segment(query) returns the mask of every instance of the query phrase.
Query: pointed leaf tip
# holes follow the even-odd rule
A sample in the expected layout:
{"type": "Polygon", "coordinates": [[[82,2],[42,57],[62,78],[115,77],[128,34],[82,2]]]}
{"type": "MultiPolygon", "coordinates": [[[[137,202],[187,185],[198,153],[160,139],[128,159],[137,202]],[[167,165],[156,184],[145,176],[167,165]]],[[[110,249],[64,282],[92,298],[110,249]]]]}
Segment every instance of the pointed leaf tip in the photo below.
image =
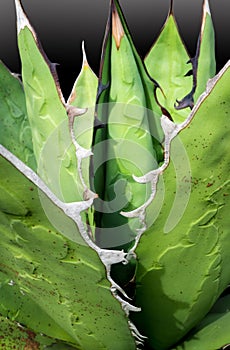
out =
{"type": "Polygon", "coordinates": [[[33,32],[32,28],[26,15],[21,4],[21,1],[19,0],[15,0],[15,4],[17,20],[17,31],[19,35],[20,31],[26,27],[27,27],[33,32]]]}
{"type": "Polygon", "coordinates": [[[82,44],[82,50],[83,58],[82,67],[89,67],[89,66],[86,55],[85,48],[85,44],[83,39],[82,44]]]}
{"type": "Polygon", "coordinates": [[[169,13],[169,15],[173,14],[173,9],[174,1],[172,0],[170,0],[169,13]]]}
{"type": "Polygon", "coordinates": [[[201,32],[201,36],[203,35],[206,21],[206,19],[207,13],[210,17],[211,15],[211,10],[210,12],[209,2],[208,0],[204,0],[203,5],[203,13],[202,17],[201,32]]]}
{"type": "Polygon", "coordinates": [[[123,37],[125,33],[124,34],[124,29],[121,22],[117,9],[114,3],[114,1],[111,2],[112,18],[112,34],[115,40],[117,49],[119,49],[122,37],[123,37]]]}
{"type": "Polygon", "coordinates": [[[203,8],[204,14],[206,12],[207,13],[211,16],[210,6],[209,5],[209,1],[208,0],[204,0],[203,8]]]}

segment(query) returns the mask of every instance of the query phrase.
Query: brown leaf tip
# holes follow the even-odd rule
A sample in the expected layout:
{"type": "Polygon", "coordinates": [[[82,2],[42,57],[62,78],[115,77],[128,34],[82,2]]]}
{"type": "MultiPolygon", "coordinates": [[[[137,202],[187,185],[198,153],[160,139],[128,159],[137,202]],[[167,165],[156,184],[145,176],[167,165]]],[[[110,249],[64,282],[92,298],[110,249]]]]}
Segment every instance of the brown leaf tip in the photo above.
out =
{"type": "Polygon", "coordinates": [[[121,40],[125,33],[124,34],[124,30],[121,21],[119,17],[119,15],[115,6],[113,2],[112,4],[112,34],[114,38],[116,45],[117,49],[121,48],[120,47],[121,40]]]}

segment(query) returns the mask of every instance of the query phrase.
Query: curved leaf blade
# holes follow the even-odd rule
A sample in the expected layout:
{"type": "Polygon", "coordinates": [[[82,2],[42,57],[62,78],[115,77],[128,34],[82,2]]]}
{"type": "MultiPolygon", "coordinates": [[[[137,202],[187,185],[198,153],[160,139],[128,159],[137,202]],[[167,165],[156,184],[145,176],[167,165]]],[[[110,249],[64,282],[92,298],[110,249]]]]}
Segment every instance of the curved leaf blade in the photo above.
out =
{"type": "Polygon", "coordinates": [[[57,81],[54,80],[55,66],[50,63],[42,48],[38,38],[31,26],[23,10],[19,0],[15,0],[17,14],[18,44],[22,67],[22,77],[26,100],[27,112],[31,127],[35,156],[38,163],[39,159],[40,153],[41,152],[44,144],[54,129],[67,117],[65,109],[61,100],[61,94],[57,81]]]}
{"type": "Polygon", "coordinates": [[[166,108],[175,122],[182,122],[187,117],[189,112],[187,109],[181,110],[176,110],[174,107],[176,100],[183,98],[190,90],[192,85],[192,76],[185,76],[192,67],[188,62],[190,58],[180,36],[174,16],[171,10],[158,38],[145,58],[145,63],[149,73],[153,77],[157,80],[162,89],[157,91],[157,96],[161,105],[166,108]]]}
{"type": "Polygon", "coordinates": [[[10,72],[4,64],[0,61],[0,77],[1,75],[0,84],[0,121],[1,125],[0,132],[0,144],[4,145],[8,149],[21,159],[21,160],[34,169],[36,168],[36,164],[33,153],[33,149],[31,131],[27,115],[25,97],[22,85],[19,79],[10,72]]]}
{"type": "Polygon", "coordinates": [[[225,349],[230,343],[230,311],[229,313],[230,305],[230,299],[229,295],[219,299],[210,312],[198,326],[192,331],[192,335],[180,345],[175,348],[177,350],[209,350],[212,343],[212,349],[225,349]]]}
{"type": "MultiPolygon", "coordinates": [[[[22,349],[41,349],[54,343],[50,338],[43,336],[37,335],[24,327],[21,326],[15,322],[11,321],[5,317],[0,316],[0,346],[6,350],[18,349],[19,347],[22,349]]],[[[65,345],[63,343],[63,350],[65,349],[65,345]]]]}
{"type": "Polygon", "coordinates": [[[85,112],[85,110],[75,109],[71,110],[72,116],[69,116],[69,111],[62,95],[57,76],[55,65],[50,62],[43,50],[36,34],[29,22],[19,0],[15,0],[17,13],[18,40],[18,44],[22,65],[22,75],[28,115],[32,132],[34,151],[38,167],[38,173],[54,193],[62,200],[67,202],[83,200],[85,189],[84,185],[81,180],[77,169],[81,166],[81,160],[76,154],[76,148],[73,143],[73,137],[71,137],[71,129],[72,125],[70,119],[85,112]],[[62,181],[66,181],[64,185],[62,181]]]}
{"type": "Polygon", "coordinates": [[[208,0],[204,0],[203,5],[203,15],[200,33],[198,42],[197,53],[197,57],[195,58],[197,61],[197,83],[196,90],[194,96],[194,101],[196,102],[198,98],[205,90],[208,80],[214,76],[216,71],[215,52],[215,36],[213,24],[208,0]]]}
{"type": "MultiPolygon", "coordinates": [[[[136,304],[142,308],[142,312],[133,316],[140,331],[149,337],[149,343],[154,347],[165,349],[177,342],[204,317],[220,294],[226,287],[230,280],[229,265],[229,233],[228,214],[230,206],[229,195],[229,178],[230,162],[227,151],[229,136],[229,110],[230,106],[229,91],[230,66],[229,62],[211,83],[195,109],[195,114],[189,126],[173,139],[171,146],[171,161],[163,175],[165,187],[164,200],[160,213],[155,222],[142,237],[137,250],[139,261],[137,276],[137,289],[136,304]],[[184,146],[191,168],[188,172],[189,177],[183,177],[178,184],[173,163],[174,157],[179,157],[184,146]],[[184,210],[179,201],[173,204],[178,186],[182,188],[182,193],[186,196],[187,182],[192,186],[187,206],[184,210]],[[182,215],[175,225],[174,217],[169,213],[173,210],[182,210],[182,215]]],[[[151,219],[151,212],[154,212],[156,198],[148,209],[147,218],[151,219]]],[[[158,182],[158,196],[163,189],[158,182]]],[[[186,157],[181,159],[182,164],[186,164],[186,157]]]]}
{"type": "Polygon", "coordinates": [[[95,190],[101,198],[95,202],[97,212],[96,219],[98,230],[96,235],[98,244],[103,247],[119,247],[132,244],[139,226],[138,222],[129,224],[128,220],[119,213],[142,205],[150,191],[150,187],[136,183],[132,176],[144,174],[157,165],[163,153],[160,144],[163,135],[160,125],[160,109],[155,101],[154,92],[156,87],[147,74],[134,46],[118,1],[111,1],[109,18],[106,31],[102,57],[99,86],[99,99],[97,109],[97,116],[105,126],[96,132],[94,151],[95,190]],[[102,173],[107,174],[103,182],[102,173]],[[154,134],[150,133],[154,125],[154,134]],[[103,84],[104,90],[100,91],[103,84]],[[98,166],[102,165],[102,169],[98,166]]]}
{"type": "MultiPolygon", "coordinates": [[[[106,277],[105,269],[96,252],[80,241],[76,243],[63,236],[50,224],[40,203],[39,196],[35,185],[31,182],[8,161],[1,157],[0,175],[1,187],[7,189],[14,199],[22,203],[25,213],[10,211],[1,205],[1,223],[0,227],[1,241],[0,253],[1,257],[1,287],[4,292],[9,291],[9,300],[5,298],[6,293],[0,293],[1,303],[1,313],[5,312],[9,318],[25,324],[29,328],[36,332],[41,332],[52,337],[69,342],[82,350],[91,348],[98,349],[113,349],[135,348],[134,340],[129,329],[127,319],[121,305],[111,294],[110,287],[106,277]],[[111,338],[118,340],[111,346],[111,338]],[[40,318],[36,312],[41,311],[40,318]],[[34,304],[36,308],[30,308],[34,304]]],[[[60,214],[60,209],[47,198],[55,213],[57,218],[60,214]]],[[[75,224],[75,230],[72,234],[79,235],[75,224]]]]}

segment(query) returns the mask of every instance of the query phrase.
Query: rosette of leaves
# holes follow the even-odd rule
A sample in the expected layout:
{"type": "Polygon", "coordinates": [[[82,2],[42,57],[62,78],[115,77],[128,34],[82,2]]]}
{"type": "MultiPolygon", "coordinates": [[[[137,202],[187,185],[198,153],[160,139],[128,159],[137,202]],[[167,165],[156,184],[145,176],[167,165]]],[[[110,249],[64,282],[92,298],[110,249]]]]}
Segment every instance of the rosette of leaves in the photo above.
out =
{"type": "Polygon", "coordinates": [[[203,1],[203,15],[195,58],[189,57],[178,30],[171,2],[168,16],[160,34],[143,62],[136,49],[118,1],[111,0],[98,79],[89,66],[83,46],[83,65],[67,103],[62,94],[54,64],[49,61],[34,30],[24,12],[20,0],[15,0],[17,14],[18,44],[22,66],[22,82],[0,62],[0,257],[0,345],[6,349],[103,349],[189,349],[221,349],[230,343],[229,294],[225,291],[230,281],[230,249],[228,214],[230,208],[229,185],[230,158],[228,154],[229,128],[229,63],[215,76],[214,31],[208,1],[203,1]]]}

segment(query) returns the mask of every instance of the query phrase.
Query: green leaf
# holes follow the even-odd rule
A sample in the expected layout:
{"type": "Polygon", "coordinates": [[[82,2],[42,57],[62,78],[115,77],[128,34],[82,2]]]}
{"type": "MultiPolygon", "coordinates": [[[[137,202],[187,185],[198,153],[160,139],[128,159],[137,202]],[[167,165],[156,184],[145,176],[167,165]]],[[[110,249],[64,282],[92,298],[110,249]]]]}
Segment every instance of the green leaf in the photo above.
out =
{"type": "MultiPolygon", "coordinates": [[[[4,317],[0,316],[0,346],[6,350],[21,349],[44,349],[45,346],[51,345],[55,342],[45,336],[37,335],[24,327],[4,317]]],[[[66,347],[61,348],[64,350],[66,347]]]]}
{"type": "Polygon", "coordinates": [[[212,349],[219,349],[223,348],[230,343],[230,336],[229,338],[230,330],[230,297],[228,294],[227,296],[220,298],[208,314],[197,327],[193,330],[191,335],[180,345],[175,348],[177,350],[209,350],[212,343],[212,349]]]}
{"type": "Polygon", "coordinates": [[[145,58],[145,64],[150,75],[157,80],[162,89],[162,91],[158,89],[157,94],[159,101],[168,111],[175,122],[181,122],[187,117],[189,113],[188,109],[177,110],[173,107],[177,99],[182,99],[191,90],[192,82],[192,76],[185,76],[192,67],[188,63],[190,58],[180,36],[173,13],[170,10],[168,17],[158,38],[145,58]]]}
{"type": "Polygon", "coordinates": [[[149,186],[141,185],[135,182],[132,175],[143,175],[155,166],[156,168],[160,160],[158,152],[162,134],[160,126],[160,110],[154,98],[154,91],[156,87],[146,73],[142,62],[135,49],[120,7],[118,1],[112,1],[109,18],[106,31],[102,57],[99,87],[99,93],[102,85],[107,88],[99,95],[99,104],[97,108],[97,116],[105,125],[104,129],[97,131],[94,149],[95,190],[100,196],[98,207],[99,217],[96,221],[98,227],[103,228],[98,230],[97,241],[100,246],[107,247],[121,246],[134,240],[138,223],[129,225],[126,218],[121,216],[120,211],[138,207],[144,203],[151,190],[149,186]],[[155,127],[154,134],[150,134],[153,123],[155,127]],[[107,174],[103,182],[103,174],[107,174]],[[153,111],[147,109],[153,107],[153,111]]]}
{"type": "Polygon", "coordinates": [[[229,121],[230,100],[229,95],[230,61],[221,72],[210,82],[206,93],[200,98],[191,115],[193,121],[172,140],[170,154],[171,161],[157,185],[157,195],[147,210],[147,220],[150,227],[143,235],[137,249],[139,263],[137,273],[136,305],[142,307],[142,312],[133,316],[139,330],[149,338],[149,343],[153,348],[166,349],[178,341],[205,316],[222,291],[226,288],[230,280],[229,261],[229,251],[230,247],[228,214],[230,209],[229,187],[230,159],[228,155],[228,141],[230,136],[229,121]],[[162,208],[158,212],[160,203],[162,208]]]}
{"type": "Polygon", "coordinates": [[[158,91],[158,96],[159,101],[169,112],[172,118],[176,122],[182,122],[188,115],[189,111],[185,107],[193,107],[194,103],[205,89],[208,80],[214,76],[215,72],[215,49],[214,30],[208,0],[204,0],[203,5],[203,14],[200,33],[197,45],[196,54],[194,58],[190,58],[183,43],[178,30],[176,21],[173,12],[171,8],[167,19],[161,33],[156,42],[152,47],[145,60],[146,65],[149,72],[159,83],[162,89],[158,91]]]}
{"type": "Polygon", "coordinates": [[[215,73],[215,51],[214,32],[208,0],[203,0],[203,14],[200,33],[198,40],[197,45],[196,53],[194,58],[191,58],[190,63],[192,63],[192,67],[193,83],[191,91],[181,100],[177,100],[177,104],[175,106],[175,110],[180,110],[187,107],[193,108],[194,104],[197,100],[200,95],[205,89],[207,83],[209,79],[213,77],[215,73]]]}
{"type": "Polygon", "coordinates": [[[68,202],[84,199],[84,194],[90,186],[89,181],[89,166],[90,160],[89,156],[92,145],[95,106],[97,89],[97,78],[89,66],[87,61],[85,52],[83,47],[83,62],[81,71],[75,83],[71,94],[67,103],[67,107],[70,120],[71,114],[82,110],[86,113],[85,114],[74,117],[73,130],[75,140],[70,137],[70,122],[67,118],[56,128],[48,139],[43,148],[38,171],[51,187],[59,197],[68,202]],[[86,158],[80,159],[76,154],[76,149],[73,142],[78,142],[78,147],[83,149],[86,153],[89,149],[89,153],[86,158]],[[81,176],[83,177],[84,183],[82,181],[81,176]]]}
{"type": "MultiPolygon", "coordinates": [[[[94,119],[96,99],[97,91],[98,79],[90,67],[87,60],[85,51],[83,43],[82,47],[83,55],[83,61],[81,71],[75,83],[72,91],[67,103],[68,105],[80,108],[86,108],[87,110],[85,114],[76,118],[75,126],[74,130],[77,141],[83,148],[87,149],[91,149],[92,145],[94,125],[94,119]]],[[[89,180],[90,176],[89,174],[90,162],[89,158],[84,159],[82,164],[83,172],[83,176],[88,187],[90,187],[89,180]]],[[[68,181],[61,177],[61,182],[66,183],[68,181]]],[[[71,190],[71,186],[69,186],[69,190],[71,190]]]]}
{"type": "Polygon", "coordinates": [[[0,77],[1,75],[0,84],[0,122],[1,126],[0,131],[0,143],[3,145],[17,156],[24,162],[35,170],[36,166],[33,151],[31,131],[27,115],[26,108],[25,98],[22,86],[20,80],[9,71],[0,60],[0,77]]]}
{"type": "Polygon", "coordinates": [[[27,112],[31,127],[34,149],[34,151],[36,158],[38,164],[39,162],[40,153],[45,143],[51,134],[63,120],[67,119],[66,112],[63,103],[61,92],[58,83],[56,74],[55,65],[50,62],[42,49],[38,38],[35,32],[32,28],[22,8],[19,0],[16,1],[18,36],[18,44],[22,67],[22,77],[26,100],[27,112]],[[55,75],[56,81],[53,79],[55,75]]]}
{"type": "Polygon", "coordinates": [[[197,66],[198,64],[196,75],[197,73],[197,85],[196,90],[194,96],[194,101],[196,102],[198,98],[205,90],[208,80],[214,76],[216,71],[215,52],[215,36],[213,24],[210,11],[209,4],[208,0],[204,0],[203,7],[203,15],[200,33],[197,50],[197,66]]]}
{"type": "MultiPolygon", "coordinates": [[[[112,9],[110,20],[107,27],[107,36],[108,34],[108,30],[110,29],[113,39],[116,43],[117,51],[121,50],[117,46],[119,43],[119,38],[121,33],[122,35],[122,29],[124,32],[124,39],[127,43],[129,54],[132,62],[131,67],[133,66],[134,72],[138,69],[141,81],[143,86],[141,91],[144,87],[146,103],[145,106],[153,112],[148,118],[149,126],[151,131],[151,135],[159,142],[163,136],[159,121],[159,118],[161,114],[161,107],[157,104],[154,93],[156,88],[159,87],[158,82],[152,79],[147,72],[145,65],[143,61],[139,55],[133,42],[132,37],[130,33],[123,13],[118,0],[111,0],[111,11],[112,9]],[[133,60],[133,59],[135,59],[135,65],[133,60]]],[[[122,69],[122,77],[126,76],[124,81],[122,84],[127,80],[128,84],[133,77],[125,73],[125,68],[127,68],[127,73],[130,73],[130,69],[129,65],[125,66],[124,67],[125,59],[121,67],[122,69]]],[[[106,58],[102,56],[104,60],[103,62],[106,66],[106,58]]],[[[115,56],[119,57],[118,51],[115,56]]],[[[138,92],[136,97],[139,97],[139,93],[138,92]]],[[[138,77],[137,82],[140,81],[138,77]]],[[[103,82],[104,85],[107,82],[103,82]]],[[[135,79],[133,79],[135,84],[135,79]]],[[[136,98],[135,94],[134,97],[136,98]]]]}
{"type": "Polygon", "coordinates": [[[80,176],[78,170],[81,166],[81,160],[76,153],[76,147],[70,130],[75,122],[73,120],[75,115],[83,114],[85,110],[74,108],[66,105],[59,85],[55,65],[50,62],[42,49],[41,45],[37,36],[30,24],[22,8],[19,0],[16,0],[18,35],[18,43],[22,66],[22,75],[29,121],[31,126],[35,157],[36,157],[38,167],[37,172],[59,199],[68,202],[84,199],[85,186],[79,177],[80,176]]]}
{"type": "MultiPolygon", "coordinates": [[[[97,91],[98,79],[90,67],[88,63],[85,51],[84,44],[83,42],[82,46],[83,56],[83,61],[81,71],[78,77],[75,82],[73,89],[70,96],[68,100],[68,104],[70,104],[76,107],[85,108],[95,108],[96,98],[97,91]]],[[[92,146],[87,139],[88,145],[84,145],[85,148],[92,146]]],[[[92,125],[92,122],[88,123],[92,125]]]]}
{"type": "Polygon", "coordinates": [[[0,251],[1,270],[0,279],[0,313],[10,319],[23,324],[31,330],[71,343],[78,349],[135,349],[134,341],[128,326],[127,318],[118,301],[112,296],[109,283],[106,277],[105,268],[95,251],[87,246],[80,236],[76,225],[51,199],[48,189],[43,184],[42,191],[38,191],[34,183],[38,183],[37,176],[26,168],[15,158],[1,146],[1,153],[15,164],[13,165],[1,156],[0,161],[0,198],[2,198],[3,188],[10,198],[5,198],[0,207],[1,212],[0,227],[1,242],[0,251]],[[72,240],[65,238],[65,225],[70,221],[72,225],[72,240]],[[33,179],[33,184],[14,166],[23,168],[25,173],[33,179]],[[50,209],[52,216],[52,225],[45,216],[50,209]],[[63,235],[57,231],[62,222],[63,235]],[[9,200],[16,203],[16,211],[13,204],[8,205],[9,200]],[[42,198],[43,208],[39,199],[42,198]],[[116,338],[116,343],[110,340],[116,338]],[[21,207],[17,208],[19,202],[21,207]]]}

